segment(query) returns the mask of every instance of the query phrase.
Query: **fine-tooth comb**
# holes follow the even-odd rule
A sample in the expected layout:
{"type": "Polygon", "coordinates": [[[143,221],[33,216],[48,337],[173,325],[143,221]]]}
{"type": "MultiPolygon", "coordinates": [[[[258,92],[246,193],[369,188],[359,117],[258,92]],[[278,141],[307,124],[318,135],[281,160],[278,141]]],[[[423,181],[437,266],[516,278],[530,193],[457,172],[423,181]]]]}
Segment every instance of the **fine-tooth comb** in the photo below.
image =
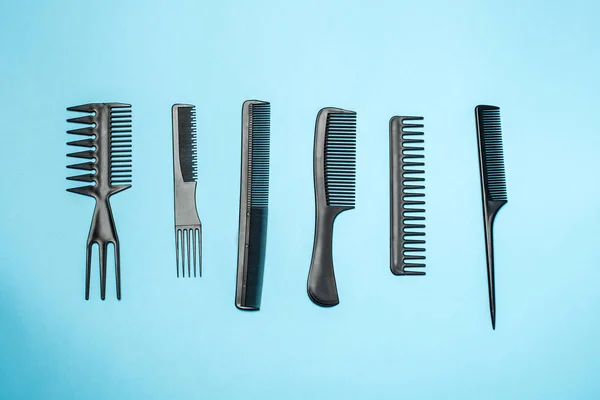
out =
{"type": "Polygon", "coordinates": [[[242,110],[242,158],[241,175],[239,236],[238,245],[238,262],[236,286],[236,307],[243,310],[260,310],[267,233],[269,180],[270,141],[270,103],[256,100],[245,101],[242,110]]]}
{"type": "Polygon", "coordinates": [[[425,252],[424,228],[425,213],[424,188],[424,147],[423,132],[418,130],[425,126],[421,123],[412,123],[416,121],[422,121],[423,117],[395,116],[390,119],[390,204],[391,208],[390,265],[391,270],[394,275],[425,275],[425,271],[413,270],[413,268],[425,268],[425,256],[420,253],[425,252]]]}
{"type": "Polygon", "coordinates": [[[334,274],[332,248],[334,219],[343,211],[354,209],[355,205],[356,112],[335,108],[324,108],[319,113],[316,121],[313,162],[316,210],[315,237],[307,287],[308,294],[312,301],[321,306],[336,306],[339,302],[337,288],[334,274]]]}
{"type": "Polygon", "coordinates": [[[507,203],[507,195],[501,131],[500,112],[498,106],[480,105],[475,108],[478,141],[480,172],[481,178],[484,226],[486,244],[488,285],[490,310],[493,330],[495,328],[496,314],[494,272],[493,237],[493,225],[496,214],[503,205],[507,203]]]}
{"type": "Polygon", "coordinates": [[[202,276],[202,228],[196,207],[197,165],[196,113],[194,105],[176,104],[172,106],[172,121],[174,168],[175,236],[177,277],[186,277],[186,265],[188,277],[194,276],[202,276]]]}
{"type": "Polygon", "coordinates": [[[105,300],[106,284],[107,252],[109,243],[114,245],[114,252],[117,299],[121,298],[119,242],[109,200],[111,196],[131,187],[132,166],[131,151],[131,105],[120,103],[96,103],[66,108],[67,110],[90,113],[90,115],[69,119],[68,122],[91,125],[87,127],[66,131],[70,134],[87,136],[87,139],[69,142],[68,145],[89,148],[87,150],[69,154],[67,156],[91,160],[83,163],[69,165],[68,168],[91,171],[87,174],[68,177],[69,180],[93,183],[90,185],[66,189],[70,192],[93,197],[96,203],[87,243],[85,297],[89,300],[92,249],[94,244],[98,244],[100,265],[100,279],[101,299],[105,300]]]}

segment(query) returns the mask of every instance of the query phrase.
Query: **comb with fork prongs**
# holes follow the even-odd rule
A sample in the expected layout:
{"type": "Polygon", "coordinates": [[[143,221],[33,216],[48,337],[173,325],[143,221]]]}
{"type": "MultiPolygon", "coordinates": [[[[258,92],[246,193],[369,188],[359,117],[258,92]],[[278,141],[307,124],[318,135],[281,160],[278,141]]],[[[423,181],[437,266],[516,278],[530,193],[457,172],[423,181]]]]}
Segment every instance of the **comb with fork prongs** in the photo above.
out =
{"type": "Polygon", "coordinates": [[[70,111],[90,113],[88,115],[66,120],[69,122],[89,125],[82,128],[66,131],[70,134],[86,136],[89,138],[66,143],[69,145],[87,148],[87,150],[68,154],[69,157],[87,159],[87,162],[70,165],[67,168],[90,171],[86,174],[68,177],[69,180],[92,183],[90,185],[66,189],[70,192],[92,197],[96,202],[91,226],[87,242],[86,265],[85,299],[89,300],[92,249],[94,244],[98,245],[100,265],[100,287],[101,299],[105,300],[106,284],[107,256],[109,243],[114,246],[116,289],[117,300],[121,298],[120,261],[120,247],[109,199],[113,195],[131,187],[132,160],[131,155],[131,105],[120,103],[96,103],[66,108],[70,111]]]}
{"type": "Polygon", "coordinates": [[[175,104],[172,108],[172,126],[174,169],[175,233],[177,277],[193,277],[202,276],[202,226],[196,209],[197,163],[196,111],[195,106],[187,104],[175,104]]]}

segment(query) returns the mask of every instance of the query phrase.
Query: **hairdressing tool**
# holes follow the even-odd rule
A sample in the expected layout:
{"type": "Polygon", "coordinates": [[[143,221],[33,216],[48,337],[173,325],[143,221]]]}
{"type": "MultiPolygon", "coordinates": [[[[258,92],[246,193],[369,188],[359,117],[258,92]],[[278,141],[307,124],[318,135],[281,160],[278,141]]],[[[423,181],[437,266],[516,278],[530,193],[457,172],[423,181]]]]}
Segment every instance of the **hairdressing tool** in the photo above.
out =
{"type": "Polygon", "coordinates": [[[197,276],[202,276],[202,227],[196,206],[197,168],[197,146],[196,123],[196,111],[194,106],[186,104],[174,104],[172,108],[172,130],[173,140],[175,228],[176,264],[177,277],[186,277],[197,276]]]}
{"type": "Polygon", "coordinates": [[[339,302],[337,288],[334,274],[332,249],[334,220],[341,212],[355,208],[356,140],[356,112],[335,108],[324,108],[319,113],[316,120],[313,161],[316,213],[315,234],[313,251],[308,280],[307,290],[309,296],[314,303],[323,306],[336,306],[339,302]]]}
{"type": "Polygon", "coordinates": [[[236,287],[236,306],[243,310],[260,310],[266,247],[268,212],[270,145],[270,103],[256,100],[244,101],[242,109],[242,151],[239,223],[238,260],[236,287]]]}
{"type": "Polygon", "coordinates": [[[121,299],[120,268],[120,247],[109,199],[113,195],[131,187],[132,166],[131,151],[131,105],[121,103],[95,103],[66,108],[67,110],[88,113],[88,115],[66,120],[70,122],[89,125],[83,128],[66,131],[70,134],[86,136],[89,138],[66,143],[69,145],[87,148],[87,150],[69,154],[67,156],[90,160],[83,163],[69,165],[68,168],[91,171],[87,174],[68,177],[69,180],[92,183],[90,185],[67,189],[67,191],[95,198],[96,203],[87,243],[85,297],[89,299],[92,249],[94,244],[98,244],[100,265],[100,280],[101,298],[105,300],[106,284],[107,254],[109,243],[114,246],[115,271],[116,275],[116,298],[121,299]]]}
{"type": "Polygon", "coordinates": [[[425,256],[420,253],[425,251],[424,228],[425,213],[424,188],[424,144],[422,128],[424,124],[414,121],[422,121],[423,117],[395,116],[390,119],[390,204],[391,208],[390,239],[390,267],[393,275],[425,275],[424,271],[416,270],[425,267],[425,256]]]}
{"type": "Polygon", "coordinates": [[[495,297],[494,266],[493,235],[493,224],[497,213],[502,206],[507,203],[507,195],[501,131],[500,111],[497,106],[480,105],[475,108],[478,141],[480,172],[481,179],[484,225],[486,244],[489,299],[491,317],[493,329],[495,329],[496,314],[495,297]]]}

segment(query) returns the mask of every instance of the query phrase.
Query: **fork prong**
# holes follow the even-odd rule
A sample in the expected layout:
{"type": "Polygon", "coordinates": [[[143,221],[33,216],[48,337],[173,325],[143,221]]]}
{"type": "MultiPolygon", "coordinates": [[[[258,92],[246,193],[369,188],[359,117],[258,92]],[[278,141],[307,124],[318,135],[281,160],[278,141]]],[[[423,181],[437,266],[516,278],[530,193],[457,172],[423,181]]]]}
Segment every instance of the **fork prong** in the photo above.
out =
{"type": "Polygon", "coordinates": [[[186,230],[187,247],[187,251],[188,271],[188,277],[191,277],[191,259],[190,254],[191,242],[190,240],[191,230],[189,229],[186,230]]]}
{"type": "Polygon", "coordinates": [[[202,277],[202,228],[203,227],[199,226],[198,231],[198,237],[197,237],[199,253],[199,277],[202,277]]]}
{"type": "Polygon", "coordinates": [[[183,278],[185,278],[185,230],[181,228],[181,239],[180,237],[181,245],[181,273],[183,278]]]}
{"type": "Polygon", "coordinates": [[[100,281],[101,299],[105,301],[106,285],[106,281],[107,259],[107,254],[106,256],[107,248],[106,250],[107,243],[98,243],[99,247],[100,272],[100,281]]]}
{"type": "Polygon", "coordinates": [[[176,251],[176,266],[177,278],[179,278],[179,262],[180,264],[179,257],[179,231],[180,233],[179,229],[176,228],[176,251]]]}
{"type": "Polygon", "coordinates": [[[115,241],[114,243],[113,241],[114,255],[115,269],[116,291],[117,299],[120,300],[121,298],[121,283],[120,276],[121,278],[120,267],[120,252],[119,245],[117,241],[115,241]]]}
{"type": "Polygon", "coordinates": [[[186,229],[182,229],[182,269],[183,277],[186,277],[186,261],[187,261],[186,257],[187,241],[186,242],[187,234],[186,229]]]}
{"type": "Polygon", "coordinates": [[[86,256],[86,267],[85,288],[85,300],[89,300],[90,287],[91,265],[92,251],[93,243],[89,243],[87,247],[86,256]]]}
{"type": "Polygon", "coordinates": [[[196,269],[197,261],[196,263],[197,255],[197,231],[196,229],[192,229],[191,233],[193,245],[193,263],[194,277],[198,276],[197,275],[196,273],[196,269]]]}

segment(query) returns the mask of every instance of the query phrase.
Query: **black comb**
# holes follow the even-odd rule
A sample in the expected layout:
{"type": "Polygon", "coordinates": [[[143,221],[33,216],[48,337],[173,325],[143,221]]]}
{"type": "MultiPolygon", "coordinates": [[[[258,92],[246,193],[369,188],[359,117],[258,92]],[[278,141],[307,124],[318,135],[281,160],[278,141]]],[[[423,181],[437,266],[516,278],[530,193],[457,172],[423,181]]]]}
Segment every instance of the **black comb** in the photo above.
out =
{"type": "Polygon", "coordinates": [[[500,111],[497,106],[479,105],[475,109],[478,140],[480,172],[481,179],[485,237],[486,241],[487,268],[490,311],[493,329],[495,329],[496,314],[495,297],[494,266],[493,237],[493,225],[496,214],[503,205],[507,203],[507,195],[501,131],[500,111]]]}
{"type": "Polygon", "coordinates": [[[422,117],[396,116],[390,120],[390,195],[391,217],[390,230],[390,267],[393,274],[398,275],[425,275],[424,271],[414,270],[425,267],[425,256],[421,253],[425,251],[424,228],[425,213],[424,188],[424,147],[423,132],[419,130],[423,128],[422,117]]]}
{"type": "Polygon", "coordinates": [[[69,154],[67,156],[90,160],[85,162],[71,165],[68,168],[90,171],[86,174],[68,177],[69,180],[92,183],[90,185],[67,189],[67,191],[95,198],[96,202],[91,226],[87,242],[85,296],[87,301],[89,298],[92,248],[95,243],[99,247],[101,299],[105,300],[106,284],[107,252],[109,243],[114,245],[114,251],[117,299],[121,299],[120,268],[120,255],[119,242],[109,200],[112,195],[130,188],[132,168],[131,149],[131,105],[121,103],[96,103],[66,108],[66,110],[89,113],[88,115],[66,120],[69,122],[89,125],[83,128],[66,131],[70,134],[87,136],[87,139],[69,142],[68,145],[87,148],[87,150],[69,154]]]}
{"type": "Polygon", "coordinates": [[[333,238],[333,225],[335,219],[341,212],[355,208],[356,140],[356,112],[335,108],[324,108],[319,112],[316,122],[313,160],[316,212],[315,234],[313,251],[308,280],[307,290],[309,296],[314,303],[323,306],[336,306],[339,301],[333,266],[332,244],[333,238]]]}
{"type": "Polygon", "coordinates": [[[240,204],[240,214],[238,249],[238,264],[236,286],[236,306],[243,310],[260,310],[266,246],[268,214],[270,147],[270,103],[256,100],[244,101],[242,112],[242,154],[240,204]]]}
{"type": "Polygon", "coordinates": [[[202,275],[202,226],[198,214],[196,204],[197,172],[197,146],[196,123],[196,111],[194,105],[184,104],[174,104],[172,108],[172,127],[174,171],[175,237],[177,277],[191,277],[193,272],[194,277],[202,275]]]}

